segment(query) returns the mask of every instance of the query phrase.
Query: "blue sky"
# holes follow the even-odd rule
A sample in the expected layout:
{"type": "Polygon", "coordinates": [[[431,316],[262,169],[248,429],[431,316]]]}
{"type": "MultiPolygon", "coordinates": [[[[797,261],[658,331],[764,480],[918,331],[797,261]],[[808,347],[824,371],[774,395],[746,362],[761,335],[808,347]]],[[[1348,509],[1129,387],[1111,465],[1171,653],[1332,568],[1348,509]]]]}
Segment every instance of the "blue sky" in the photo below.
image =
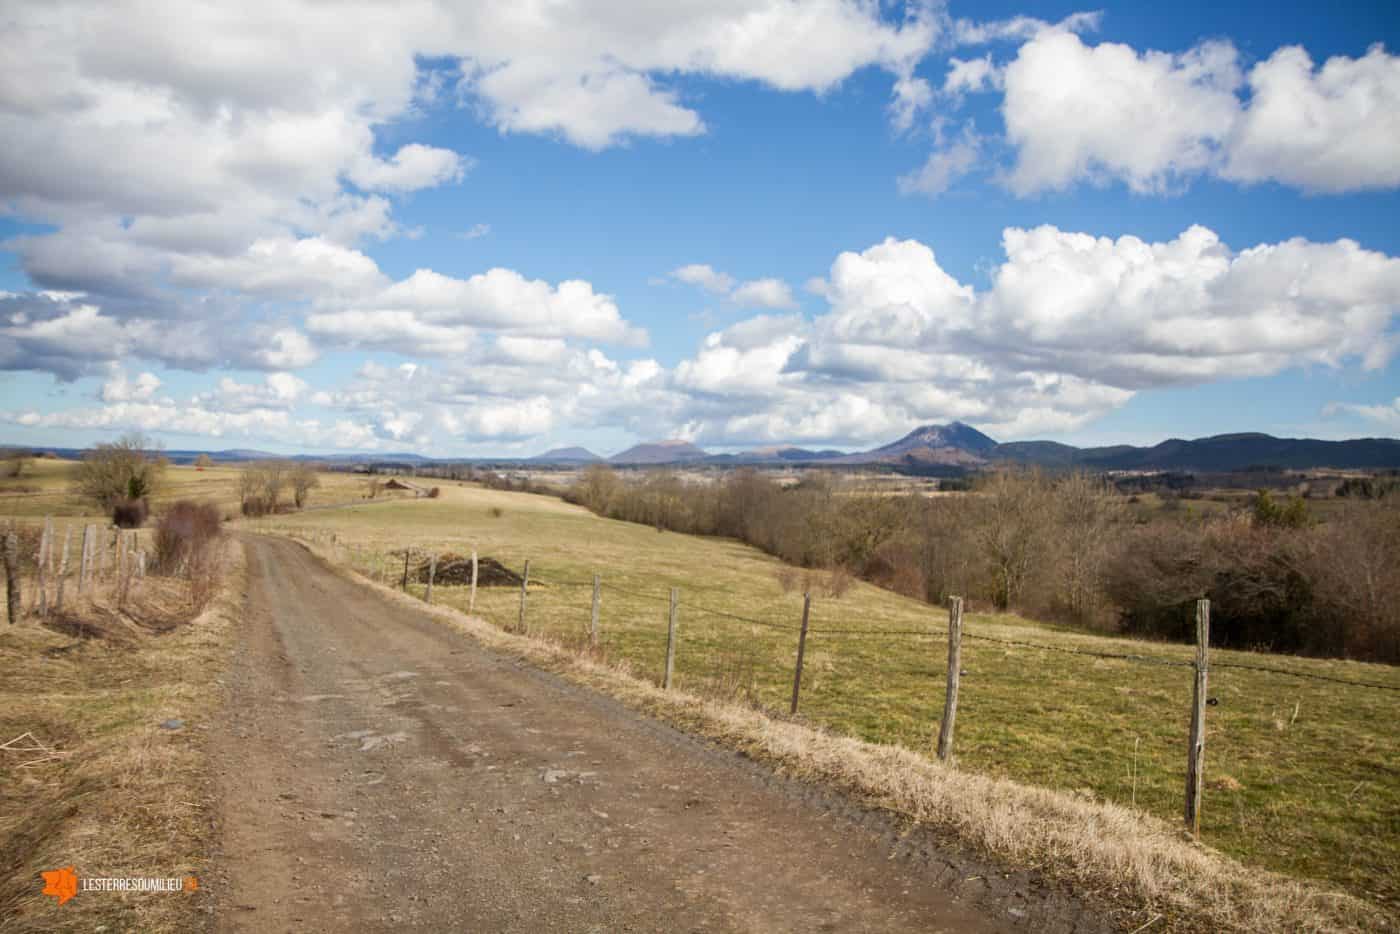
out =
{"type": "Polygon", "coordinates": [[[886,441],[921,423],[962,419],[1003,440],[1045,438],[1092,445],[1248,430],[1323,437],[1400,434],[1400,259],[1400,16],[1391,5],[911,5],[753,0],[665,8],[604,2],[557,5],[528,19],[502,11],[459,11],[426,1],[384,10],[256,3],[236,16],[195,3],[157,20],[115,4],[65,17],[35,5],[2,28],[9,61],[0,68],[0,132],[19,143],[0,157],[0,439],[74,447],[140,428],[172,447],[420,451],[437,455],[524,454],[575,442],[607,454],[640,439],[681,436],[719,450],[786,442],[858,448],[886,441]]]}

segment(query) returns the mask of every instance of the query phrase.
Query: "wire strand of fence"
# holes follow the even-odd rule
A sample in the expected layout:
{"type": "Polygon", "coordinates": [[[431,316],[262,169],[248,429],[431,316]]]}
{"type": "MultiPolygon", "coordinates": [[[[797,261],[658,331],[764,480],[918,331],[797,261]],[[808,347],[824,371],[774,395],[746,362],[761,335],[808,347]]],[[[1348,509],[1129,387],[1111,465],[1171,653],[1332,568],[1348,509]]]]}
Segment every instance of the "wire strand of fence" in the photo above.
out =
{"type": "Polygon", "coordinates": [[[1400,692],[1400,685],[1391,685],[1378,682],[1361,681],[1339,678],[1333,676],[1301,672],[1275,667],[1216,661],[1209,666],[1213,669],[1226,668],[1271,673],[1292,677],[1340,684],[1349,686],[1400,692]]]}
{"type": "Polygon", "coordinates": [[[915,636],[947,636],[947,630],[920,629],[894,630],[888,630],[853,628],[837,629],[813,628],[809,630],[809,636],[823,635],[900,636],[908,635],[915,636]]]}
{"type": "Polygon", "coordinates": [[[669,595],[649,594],[628,589],[619,586],[614,583],[604,582],[603,589],[604,593],[612,591],[619,592],[632,597],[669,604],[669,595]]]}
{"type": "Polygon", "coordinates": [[[1018,640],[1010,640],[964,631],[963,638],[1000,644],[1068,654],[1073,654],[1106,659],[1121,660],[1172,667],[1194,667],[1194,662],[1185,660],[1170,659],[1152,656],[1132,654],[1102,652],[1049,645],[1018,640]]]}
{"type": "Polygon", "coordinates": [[[686,608],[696,610],[700,612],[741,622],[789,632],[798,632],[798,627],[789,625],[770,622],[714,609],[691,603],[682,602],[678,605],[684,609],[686,608]]]}
{"type": "MultiPolygon", "coordinates": [[[[1093,651],[997,637],[964,631],[964,638],[1013,647],[1168,667],[1192,668],[1196,664],[1192,661],[1137,654],[1093,651]]],[[[1400,685],[1342,678],[1263,665],[1216,661],[1212,668],[1252,671],[1359,688],[1400,692],[1400,685]]],[[[809,628],[809,636],[914,637],[947,637],[947,630],[921,629],[823,628],[809,628]]],[[[798,627],[746,616],[683,601],[679,606],[708,615],[785,632],[798,632],[798,627]]],[[[663,603],[669,603],[669,596],[636,591],[605,581],[604,589],[640,599],[663,603]]],[[[545,587],[593,587],[593,581],[564,578],[542,578],[531,581],[545,587]]],[[[583,611],[590,608],[581,605],[565,604],[568,608],[583,611]]]]}

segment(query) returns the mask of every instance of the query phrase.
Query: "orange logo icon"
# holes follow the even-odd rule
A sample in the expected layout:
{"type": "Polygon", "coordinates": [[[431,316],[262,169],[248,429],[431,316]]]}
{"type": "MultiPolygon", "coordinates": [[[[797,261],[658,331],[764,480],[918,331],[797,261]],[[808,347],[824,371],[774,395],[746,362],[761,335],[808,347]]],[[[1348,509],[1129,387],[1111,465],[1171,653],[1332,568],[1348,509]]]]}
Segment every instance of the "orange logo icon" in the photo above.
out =
{"type": "Polygon", "coordinates": [[[41,873],[45,884],[41,894],[57,897],[58,904],[62,905],[77,894],[78,880],[74,865],[51,871],[45,871],[41,873]]]}
{"type": "Polygon", "coordinates": [[[196,876],[189,876],[184,879],[184,891],[189,892],[195,891],[200,887],[196,876]]]}

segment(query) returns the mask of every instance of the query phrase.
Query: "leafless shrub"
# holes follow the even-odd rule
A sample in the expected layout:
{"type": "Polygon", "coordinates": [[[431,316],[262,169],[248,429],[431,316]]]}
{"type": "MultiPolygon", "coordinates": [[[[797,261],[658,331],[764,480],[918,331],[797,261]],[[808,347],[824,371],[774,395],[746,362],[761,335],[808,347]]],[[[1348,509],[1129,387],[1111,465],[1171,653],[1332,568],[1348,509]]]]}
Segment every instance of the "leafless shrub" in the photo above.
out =
{"type": "Polygon", "coordinates": [[[488,513],[492,518],[500,518],[504,516],[505,512],[503,508],[499,506],[493,506],[489,508],[488,513]]]}
{"type": "Polygon", "coordinates": [[[304,507],[312,490],[320,486],[319,465],[307,462],[298,462],[288,470],[289,481],[292,487],[295,505],[299,509],[304,507]]]}
{"type": "Polygon", "coordinates": [[[129,529],[136,529],[143,526],[149,514],[149,508],[147,502],[144,498],[119,500],[112,506],[112,521],[118,528],[129,529]]]}
{"type": "Polygon", "coordinates": [[[220,531],[220,518],[218,508],[213,504],[183,500],[174,504],[161,516],[153,537],[154,551],[154,571],[168,575],[175,574],[187,567],[196,554],[208,548],[220,531]]]}
{"type": "Polygon", "coordinates": [[[112,510],[120,501],[145,499],[156,491],[165,465],[164,459],[153,453],[155,446],[148,438],[138,433],[124,435],[117,442],[97,444],[84,455],[77,472],[76,489],[80,495],[99,505],[104,510],[112,510]]]}
{"type": "Polygon", "coordinates": [[[246,464],[241,470],[239,480],[239,493],[242,510],[245,515],[258,516],[278,512],[282,494],[289,482],[293,482],[292,472],[284,460],[266,460],[246,464]]]}
{"type": "Polygon", "coordinates": [[[179,501],[170,507],[161,517],[154,534],[154,571],[162,575],[183,577],[188,581],[190,602],[195,612],[202,612],[217,595],[223,578],[224,564],[219,510],[214,504],[179,501]]]}
{"type": "Polygon", "coordinates": [[[267,515],[270,511],[266,500],[259,496],[254,495],[243,499],[241,505],[241,511],[244,516],[256,518],[267,515]]]}
{"type": "Polygon", "coordinates": [[[205,547],[195,552],[187,566],[186,574],[190,589],[190,603],[196,613],[201,613],[210,605],[220,590],[225,571],[225,559],[224,550],[215,540],[205,547]]]}

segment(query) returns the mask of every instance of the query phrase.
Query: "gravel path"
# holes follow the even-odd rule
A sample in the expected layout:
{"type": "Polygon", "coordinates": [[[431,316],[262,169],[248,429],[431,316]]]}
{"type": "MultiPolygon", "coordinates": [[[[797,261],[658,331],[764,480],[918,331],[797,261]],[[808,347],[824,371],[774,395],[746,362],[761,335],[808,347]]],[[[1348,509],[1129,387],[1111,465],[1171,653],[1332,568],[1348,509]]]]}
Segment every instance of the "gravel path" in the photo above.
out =
{"type": "Polygon", "coordinates": [[[1037,890],[1033,881],[979,870],[965,858],[900,839],[887,818],[862,811],[837,796],[778,778],[754,763],[647,719],[604,697],[494,653],[409,607],[396,605],[330,570],[294,542],[244,535],[249,571],[246,616],[232,670],[227,709],[212,739],[221,803],[221,843],[209,881],[213,929],[233,931],[904,931],[1093,930],[1099,927],[1074,903],[1037,890]]]}

